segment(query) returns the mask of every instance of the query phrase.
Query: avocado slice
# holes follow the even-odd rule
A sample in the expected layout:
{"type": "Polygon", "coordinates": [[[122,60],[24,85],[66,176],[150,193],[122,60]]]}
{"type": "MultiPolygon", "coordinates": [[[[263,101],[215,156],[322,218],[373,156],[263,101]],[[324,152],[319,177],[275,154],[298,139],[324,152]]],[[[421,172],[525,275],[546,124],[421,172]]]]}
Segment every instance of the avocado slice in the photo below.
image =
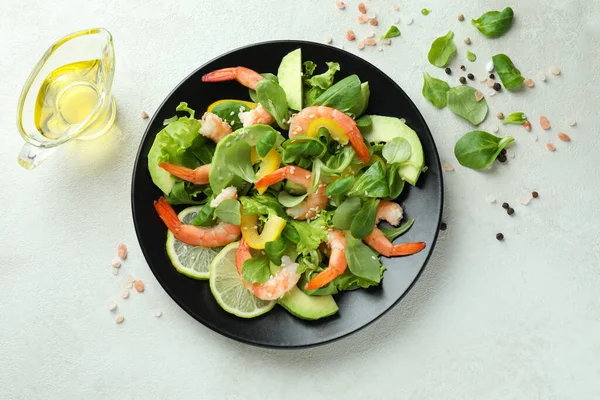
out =
{"type": "Polygon", "coordinates": [[[303,88],[302,79],[302,62],[301,49],[299,48],[289,53],[282,58],[277,74],[279,84],[285,91],[289,108],[297,111],[302,109],[303,88]]]}
{"type": "Polygon", "coordinates": [[[424,157],[422,145],[415,131],[409,127],[400,119],[393,117],[370,115],[372,124],[364,128],[360,128],[364,138],[370,142],[387,142],[397,137],[401,137],[407,140],[411,146],[411,155],[408,161],[402,164],[399,170],[400,176],[407,182],[414,186],[416,183],[424,167],[424,157]]]}
{"type": "Polygon", "coordinates": [[[348,112],[354,114],[355,118],[360,117],[365,111],[368,105],[370,94],[370,88],[368,82],[362,82],[360,89],[360,96],[356,103],[352,107],[348,112]]]}
{"type": "Polygon", "coordinates": [[[310,296],[301,291],[298,287],[295,287],[277,302],[293,315],[299,318],[307,320],[315,320],[333,315],[338,312],[339,309],[335,301],[331,295],[321,296],[310,296]]]}

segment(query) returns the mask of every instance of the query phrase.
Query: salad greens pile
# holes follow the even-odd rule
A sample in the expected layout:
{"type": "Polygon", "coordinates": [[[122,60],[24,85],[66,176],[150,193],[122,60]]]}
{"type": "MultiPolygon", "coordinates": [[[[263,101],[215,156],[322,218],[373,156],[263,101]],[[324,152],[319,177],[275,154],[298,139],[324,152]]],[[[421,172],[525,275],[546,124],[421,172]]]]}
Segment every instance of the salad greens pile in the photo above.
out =
{"type": "MultiPolygon", "coordinates": [[[[240,100],[220,100],[206,109],[230,125],[232,132],[216,143],[199,133],[202,123],[186,102],[177,107],[178,115],[163,122],[166,126],[157,134],[148,156],[148,168],[153,181],[163,192],[168,202],[174,205],[200,205],[191,224],[209,230],[220,221],[241,227],[242,236],[255,253],[242,264],[241,276],[247,284],[262,284],[271,278],[285,256],[299,264],[295,272],[301,275],[297,287],[309,300],[304,299],[302,305],[310,304],[310,297],[326,296],[380,284],[385,270],[378,253],[363,241],[375,230],[378,206],[382,200],[395,200],[408,184],[415,185],[425,166],[421,144],[416,133],[398,118],[364,114],[368,106],[370,93],[369,82],[362,82],[357,75],[350,75],[336,82],[335,77],[342,67],[336,62],[327,62],[322,69],[312,61],[300,62],[300,54],[298,49],[285,57],[277,75],[266,73],[249,95],[252,101],[240,100]],[[286,138],[293,114],[309,106],[325,106],[344,112],[354,120],[364,138],[370,157],[366,163],[359,158],[348,139],[340,140],[346,133],[333,120],[323,122],[317,130],[286,138]],[[348,269],[325,285],[313,290],[305,289],[306,284],[328,267],[328,231],[335,228],[343,231],[346,239],[345,255],[348,269]],[[253,186],[262,178],[286,165],[300,167],[310,171],[310,182],[304,186],[285,179],[262,189],[253,186]],[[288,215],[288,210],[307,201],[325,183],[326,206],[310,219],[296,219],[288,215]],[[161,162],[183,166],[193,170],[209,163],[208,184],[198,185],[175,177],[159,166],[161,162]],[[260,124],[243,126],[239,114],[256,108],[258,102],[273,118],[273,125],[260,124]],[[234,186],[238,197],[223,200],[214,208],[212,202],[227,188],[234,186]]],[[[298,298],[296,293],[293,299],[286,295],[278,302],[301,318],[316,318],[314,312],[308,313],[294,303],[298,298]]],[[[393,240],[411,228],[414,218],[399,227],[382,229],[387,240],[393,240]]],[[[447,89],[439,89],[430,84],[427,93],[436,103],[445,105],[447,89]]]]}

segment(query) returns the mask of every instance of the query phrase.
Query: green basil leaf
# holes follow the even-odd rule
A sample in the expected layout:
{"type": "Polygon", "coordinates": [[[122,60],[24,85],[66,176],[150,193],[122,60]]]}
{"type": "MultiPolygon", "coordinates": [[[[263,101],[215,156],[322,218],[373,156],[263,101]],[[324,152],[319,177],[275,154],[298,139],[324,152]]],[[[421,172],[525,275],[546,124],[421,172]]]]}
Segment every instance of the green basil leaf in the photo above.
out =
{"type": "Polygon", "coordinates": [[[400,226],[396,228],[391,229],[387,228],[379,228],[384,234],[389,241],[392,242],[398,237],[402,235],[408,231],[412,226],[414,223],[414,218],[409,218],[405,223],[400,226]]]}
{"type": "Polygon", "coordinates": [[[244,141],[239,141],[230,146],[228,153],[227,160],[227,166],[230,171],[244,180],[252,183],[256,182],[256,178],[251,161],[251,145],[244,141]]]}
{"type": "Polygon", "coordinates": [[[355,179],[352,175],[347,177],[341,178],[328,185],[326,189],[326,196],[342,196],[348,193],[355,183],[355,179]]]}
{"type": "Polygon", "coordinates": [[[352,220],[350,229],[353,237],[360,239],[366,238],[373,230],[375,226],[376,217],[379,201],[378,199],[370,198],[365,201],[354,219],[352,220]]]}
{"type": "Polygon", "coordinates": [[[447,92],[451,89],[447,82],[436,78],[431,77],[427,72],[423,73],[424,78],[424,82],[423,86],[422,91],[423,96],[432,103],[435,107],[442,108],[447,105],[447,92]]]}
{"type": "Polygon", "coordinates": [[[507,7],[502,11],[489,11],[482,15],[477,19],[472,19],[472,25],[476,27],[482,34],[488,37],[496,38],[502,36],[510,27],[513,21],[514,15],[512,8],[507,7]]]}
{"type": "Polygon", "coordinates": [[[509,89],[513,89],[518,87],[522,84],[525,79],[520,72],[514,65],[510,58],[504,54],[499,54],[492,57],[494,67],[500,78],[505,88],[509,89]]]}
{"type": "Polygon", "coordinates": [[[270,241],[265,244],[265,252],[268,259],[270,261],[279,267],[281,264],[281,257],[285,254],[286,246],[285,241],[281,235],[274,241],[270,241]]]}
{"type": "Polygon", "coordinates": [[[466,54],[468,61],[473,62],[475,62],[477,58],[476,54],[470,51],[467,51],[466,54]]]}
{"type": "Polygon", "coordinates": [[[489,167],[494,161],[500,153],[502,149],[506,147],[510,142],[514,141],[514,137],[507,137],[501,138],[483,131],[472,131],[461,137],[457,142],[454,149],[455,156],[461,165],[473,169],[483,169],[489,167]]]}
{"type": "Polygon", "coordinates": [[[402,165],[398,164],[393,164],[388,167],[387,174],[387,178],[389,190],[389,198],[394,199],[398,197],[404,188],[405,182],[401,177],[398,171],[402,165]]]}
{"type": "Polygon", "coordinates": [[[487,102],[484,98],[477,102],[475,95],[476,89],[469,86],[458,86],[450,89],[447,93],[447,105],[450,110],[473,124],[476,126],[485,120],[488,112],[488,107],[487,102]]]}
{"type": "Polygon", "coordinates": [[[357,197],[352,198],[348,198],[342,203],[339,206],[335,211],[333,216],[332,223],[335,228],[342,230],[346,230],[350,229],[351,224],[354,219],[361,208],[361,200],[357,197]]]}
{"type": "Polygon", "coordinates": [[[247,259],[243,264],[242,269],[242,277],[246,282],[251,283],[263,283],[267,281],[271,275],[269,265],[269,260],[265,257],[255,257],[247,259]]]}
{"type": "Polygon", "coordinates": [[[394,25],[392,25],[388,30],[385,35],[384,35],[380,38],[384,39],[389,38],[396,37],[401,35],[401,33],[398,27],[394,25]]]}
{"type": "Polygon", "coordinates": [[[354,197],[354,196],[365,197],[381,198],[389,196],[389,189],[384,171],[380,162],[376,162],[370,166],[365,173],[360,176],[347,196],[354,197]]]}
{"type": "Polygon", "coordinates": [[[355,153],[354,149],[350,146],[344,146],[339,153],[334,155],[327,160],[325,164],[322,168],[322,172],[328,175],[333,175],[342,173],[353,161],[355,157],[355,153]]]}
{"type": "Polygon", "coordinates": [[[286,224],[282,232],[282,234],[286,239],[295,244],[298,244],[300,241],[300,237],[298,232],[293,225],[288,223],[289,224],[286,224]]]}
{"type": "Polygon", "coordinates": [[[218,116],[224,121],[230,124],[233,130],[241,129],[243,125],[239,118],[239,113],[242,111],[248,111],[251,109],[242,102],[232,101],[229,101],[219,104],[213,108],[212,113],[218,116]]]}
{"type": "Polygon", "coordinates": [[[326,106],[337,109],[344,112],[350,110],[360,97],[361,95],[361,85],[360,80],[357,75],[351,75],[336,83],[317,97],[310,105],[313,106],[317,105],[326,106]]]}
{"type": "Polygon", "coordinates": [[[287,208],[289,208],[294,207],[299,204],[306,198],[308,194],[307,193],[302,195],[297,196],[293,196],[288,193],[284,191],[280,191],[278,195],[278,200],[280,204],[287,208]]]}
{"type": "Polygon", "coordinates": [[[205,227],[212,226],[216,225],[217,222],[214,216],[214,210],[216,210],[209,205],[214,198],[214,196],[210,196],[207,201],[200,209],[192,221],[192,225],[205,227]]]}
{"type": "MultiPolygon", "coordinates": [[[[275,75],[271,73],[262,73],[261,76],[262,76],[266,79],[270,80],[275,83],[278,84],[278,77],[275,75]]],[[[258,103],[259,103],[259,101],[255,90],[249,89],[248,88],[249,93],[249,97],[251,98],[253,102],[258,103]]]]}
{"type": "Polygon", "coordinates": [[[381,280],[381,263],[378,254],[360,240],[355,238],[349,238],[347,241],[346,251],[345,252],[348,263],[348,268],[352,274],[372,282],[379,283],[381,280]]]}
{"type": "Polygon", "coordinates": [[[277,139],[277,133],[274,131],[266,131],[259,140],[256,145],[256,151],[260,157],[265,157],[271,150],[275,146],[277,139]]]}
{"type": "Polygon", "coordinates": [[[264,79],[259,82],[256,87],[256,92],[258,101],[269,114],[271,114],[281,129],[287,129],[288,125],[283,122],[288,116],[288,107],[286,94],[283,88],[273,81],[268,79],[264,79]]]}
{"type": "Polygon", "coordinates": [[[504,121],[505,124],[518,124],[520,125],[527,121],[527,118],[523,112],[514,112],[507,116],[504,121]]]}
{"type": "Polygon", "coordinates": [[[431,64],[438,67],[442,68],[448,65],[456,53],[456,47],[453,41],[454,34],[451,30],[447,34],[436,39],[434,41],[428,54],[428,59],[431,64]]]}
{"type": "Polygon", "coordinates": [[[241,223],[240,202],[235,199],[225,199],[219,203],[214,212],[215,217],[219,219],[224,222],[235,225],[240,225],[241,223]]]}
{"type": "Polygon", "coordinates": [[[286,157],[291,157],[293,158],[298,156],[319,157],[323,155],[326,151],[326,145],[318,139],[305,135],[298,135],[284,142],[282,146],[285,149],[286,157]]]}
{"type": "Polygon", "coordinates": [[[369,115],[365,115],[355,121],[358,127],[367,128],[365,127],[370,127],[372,124],[372,120],[370,116],[369,115]]]}
{"type": "Polygon", "coordinates": [[[396,137],[390,141],[385,144],[382,150],[382,154],[385,159],[389,164],[394,163],[402,163],[406,161],[410,158],[411,154],[411,146],[409,142],[405,139],[401,137],[396,137]]]}

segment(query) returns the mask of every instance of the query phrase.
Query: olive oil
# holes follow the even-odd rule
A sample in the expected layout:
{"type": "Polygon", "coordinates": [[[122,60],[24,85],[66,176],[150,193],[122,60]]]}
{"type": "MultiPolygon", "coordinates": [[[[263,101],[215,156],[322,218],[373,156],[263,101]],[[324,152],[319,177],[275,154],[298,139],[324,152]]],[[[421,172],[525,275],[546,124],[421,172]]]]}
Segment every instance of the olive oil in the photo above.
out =
{"type": "Polygon", "coordinates": [[[82,124],[95,112],[99,112],[98,107],[102,100],[100,94],[103,90],[102,86],[105,82],[101,60],[95,59],[67,64],[52,71],[45,79],[41,86],[37,96],[34,113],[34,121],[37,129],[47,138],[56,140],[66,135],[70,135],[76,132],[80,133],[88,129],[92,130],[103,123],[103,118],[91,118],[92,124],[82,124]]]}

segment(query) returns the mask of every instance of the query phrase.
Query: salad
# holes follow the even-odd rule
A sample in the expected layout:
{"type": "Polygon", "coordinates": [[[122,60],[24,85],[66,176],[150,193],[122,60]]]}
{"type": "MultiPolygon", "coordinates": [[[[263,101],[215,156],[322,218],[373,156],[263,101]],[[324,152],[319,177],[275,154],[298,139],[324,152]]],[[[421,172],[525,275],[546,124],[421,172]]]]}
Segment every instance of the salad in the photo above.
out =
{"type": "Polygon", "coordinates": [[[200,120],[184,101],[176,109],[180,114],[164,121],[165,127],[157,134],[148,156],[148,167],[153,181],[165,195],[153,203],[159,216],[168,228],[167,252],[177,271],[196,279],[208,279],[215,299],[228,312],[247,318],[263,314],[279,304],[299,318],[318,319],[335,314],[339,310],[332,294],[380,285],[385,269],[379,257],[410,256],[425,248],[425,242],[392,243],[412,226],[414,218],[401,225],[404,209],[394,201],[408,184],[414,186],[425,167],[422,147],[416,133],[399,118],[365,114],[370,96],[369,84],[354,74],[335,82],[340,64],[327,61],[325,71],[317,74],[317,65],[310,61],[303,62],[300,48],[283,57],[276,75],[269,73],[260,74],[245,67],[224,68],[202,76],[203,85],[217,85],[221,82],[234,80],[249,89],[248,99],[223,99],[209,105],[200,120]],[[189,205],[178,216],[172,205],[189,205]],[[397,228],[377,227],[381,220],[397,228]]]}

